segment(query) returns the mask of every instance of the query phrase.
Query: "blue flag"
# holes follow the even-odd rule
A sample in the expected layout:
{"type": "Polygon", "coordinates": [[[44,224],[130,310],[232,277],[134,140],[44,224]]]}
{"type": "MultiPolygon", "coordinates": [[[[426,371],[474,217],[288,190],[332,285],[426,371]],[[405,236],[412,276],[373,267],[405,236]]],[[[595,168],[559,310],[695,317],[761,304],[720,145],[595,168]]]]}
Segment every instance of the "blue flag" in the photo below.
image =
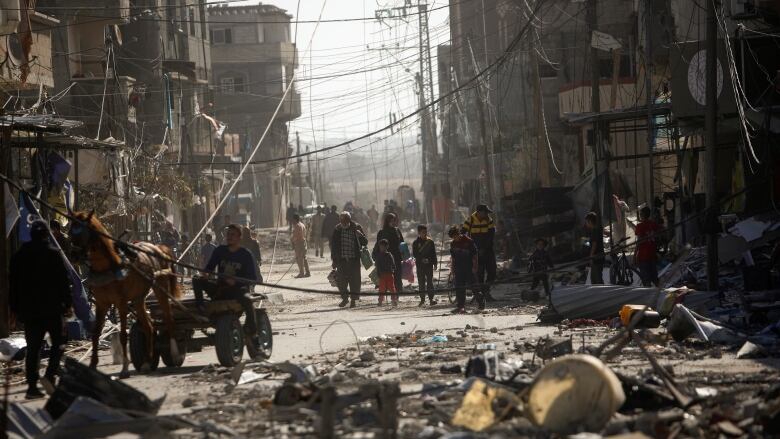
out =
{"type": "MultiPolygon", "coordinates": [[[[58,250],[65,264],[72,286],[71,292],[74,312],[76,316],[83,324],[88,331],[92,330],[94,319],[94,314],[89,303],[81,278],[66,256],[59,244],[50,232],[50,241],[54,247],[58,250]]],[[[19,225],[19,240],[23,243],[31,240],[30,229],[32,222],[42,218],[30,198],[25,192],[21,192],[19,207],[21,218],[19,225]]]]}
{"type": "Polygon", "coordinates": [[[21,243],[29,242],[31,239],[30,233],[31,225],[36,219],[41,219],[40,215],[28,195],[24,192],[20,192],[19,207],[20,218],[18,230],[18,238],[21,243]]]}

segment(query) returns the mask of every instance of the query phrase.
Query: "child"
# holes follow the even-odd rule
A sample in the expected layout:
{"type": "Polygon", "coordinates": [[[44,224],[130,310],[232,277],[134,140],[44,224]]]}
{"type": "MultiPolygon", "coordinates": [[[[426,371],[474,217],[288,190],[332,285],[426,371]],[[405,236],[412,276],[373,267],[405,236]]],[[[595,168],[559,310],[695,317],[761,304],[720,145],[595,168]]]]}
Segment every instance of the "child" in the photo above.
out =
{"type": "Polygon", "coordinates": [[[425,303],[425,297],[427,292],[430,304],[432,306],[438,303],[434,300],[433,273],[436,268],[438,263],[435,242],[427,235],[427,226],[420,224],[417,229],[418,231],[418,238],[413,242],[412,249],[417,269],[420,297],[420,302],[418,306],[422,307],[425,303]]]}
{"type": "Polygon", "coordinates": [[[550,298],[550,290],[549,277],[547,270],[552,269],[553,265],[547,249],[547,241],[543,238],[538,238],[535,242],[536,248],[529,258],[529,272],[533,274],[533,278],[532,289],[536,289],[541,281],[548,299],[550,298]]]}
{"type": "Polygon", "coordinates": [[[642,286],[659,285],[657,266],[656,245],[655,237],[660,230],[660,226],[651,218],[651,209],[645,205],[640,211],[640,221],[635,228],[635,231],[637,243],[635,253],[635,263],[639,270],[642,286]]]}
{"type": "MultiPolygon", "coordinates": [[[[450,247],[452,271],[454,275],[454,285],[456,292],[457,307],[452,312],[455,314],[465,314],[466,286],[473,283],[477,269],[477,248],[472,239],[465,235],[463,235],[458,227],[451,227],[448,233],[452,240],[450,247]]],[[[485,299],[480,293],[475,291],[475,297],[479,303],[479,309],[484,309],[485,305],[485,299]]]]}
{"type": "Polygon", "coordinates": [[[379,306],[383,306],[385,292],[392,292],[392,303],[393,307],[398,307],[398,301],[395,284],[395,276],[396,268],[394,259],[388,250],[389,242],[385,239],[381,239],[378,243],[378,251],[375,256],[375,261],[378,277],[379,275],[379,297],[378,302],[379,306]]]}

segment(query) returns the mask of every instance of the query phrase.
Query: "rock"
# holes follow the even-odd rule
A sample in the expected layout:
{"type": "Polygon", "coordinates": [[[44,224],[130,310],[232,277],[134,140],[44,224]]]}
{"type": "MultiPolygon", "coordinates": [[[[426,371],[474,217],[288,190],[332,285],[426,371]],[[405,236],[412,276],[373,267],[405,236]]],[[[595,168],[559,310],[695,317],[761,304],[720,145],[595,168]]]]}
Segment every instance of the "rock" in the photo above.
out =
{"type": "Polygon", "coordinates": [[[472,329],[472,326],[469,324],[468,323],[465,327],[466,330],[468,330],[472,329]]]}
{"type": "Polygon", "coordinates": [[[359,357],[361,361],[366,362],[371,362],[376,360],[375,353],[371,350],[364,350],[360,355],[359,357]]]}
{"type": "Polygon", "coordinates": [[[496,327],[491,327],[490,330],[491,333],[498,333],[498,328],[496,327]]]}
{"type": "Polygon", "coordinates": [[[404,326],[405,324],[406,323],[402,321],[401,323],[400,321],[400,325],[404,326]]]}
{"type": "Polygon", "coordinates": [[[195,405],[195,400],[192,398],[188,397],[183,400],[181,404],[183,406],[181,407],[187,408],[191,407],[195,405]]]}
{"type": "Polygon", "coordinates": [[[442,365],[440,369],[440,373],[445,374],[462,374],[462,368],[460,365],[456,364],[454,365],[442,365]]]}
{"type": "Polygon", "coordinates": [[[417,372],[411,370],[407,370],[401,373],[401,378],[405,380],[415,380],[419,378],[419,376],[417,372]]]}

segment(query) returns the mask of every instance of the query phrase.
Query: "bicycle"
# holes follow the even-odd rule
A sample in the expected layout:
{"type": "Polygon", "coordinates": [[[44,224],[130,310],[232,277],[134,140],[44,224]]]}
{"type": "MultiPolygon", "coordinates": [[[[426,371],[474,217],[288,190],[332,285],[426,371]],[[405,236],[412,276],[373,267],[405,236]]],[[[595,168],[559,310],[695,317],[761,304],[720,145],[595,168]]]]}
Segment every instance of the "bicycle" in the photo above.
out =
{"type": "Polygon", "coordinates": [[[614,285],[621,285],[628,286],[633,285],[635,273],[639,277],[639,273],[630,263],[625,252],[625,246],[621,247],[622,244],[628,240],[628,238],[624,238],[611,247],[610,254],[611,264],[609,272],[610,283],[614,285]],[[616,248],[620,248],[620,252],[616,251],[616,248]]]}

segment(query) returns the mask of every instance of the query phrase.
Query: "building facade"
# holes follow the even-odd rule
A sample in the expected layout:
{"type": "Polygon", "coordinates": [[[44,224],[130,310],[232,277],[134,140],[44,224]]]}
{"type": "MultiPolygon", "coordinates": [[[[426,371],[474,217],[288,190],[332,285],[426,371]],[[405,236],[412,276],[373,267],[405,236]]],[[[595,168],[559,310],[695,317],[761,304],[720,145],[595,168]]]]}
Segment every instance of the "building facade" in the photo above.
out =
{"type": "Polygon", "coordinates": [[[253,160],[267,163],[251,165],[239,187],[235,205],[241,218],[246,218],[254,225],[265,227],[283,224],[285,207],[288,203],[290,181],[284,158],[292,153],[287,123],[301,115],[300,96],[294,86],[287,90],[296,68],[297,49],[291,41],[290,21],[292,17],[284,10],[271,5],[258,4],[249,6],[216,6],[208,8],[210,41],[212,51],[213,83],[215,91],[214,115],[228,126],[226,131],[240,149],[242,158],[246,160],[258,143],[263,140],[253,160]]]}

